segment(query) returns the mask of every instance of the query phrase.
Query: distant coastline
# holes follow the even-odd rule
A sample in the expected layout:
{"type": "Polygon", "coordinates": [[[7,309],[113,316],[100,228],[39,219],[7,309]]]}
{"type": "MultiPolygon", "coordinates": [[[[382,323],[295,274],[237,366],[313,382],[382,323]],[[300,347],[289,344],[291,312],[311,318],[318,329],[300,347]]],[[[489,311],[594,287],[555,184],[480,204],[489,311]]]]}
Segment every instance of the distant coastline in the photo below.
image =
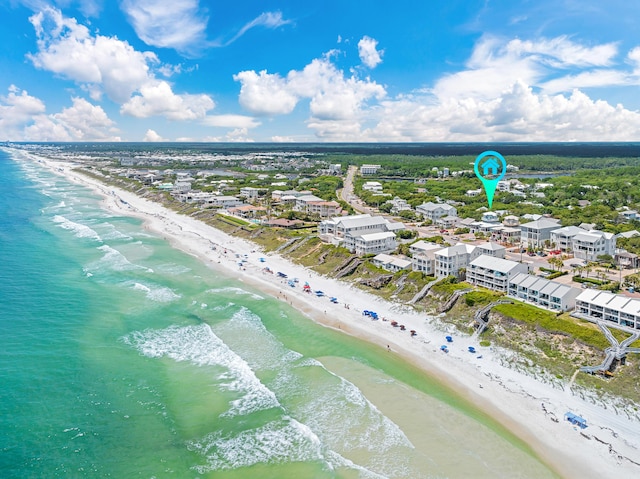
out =
{"type": "Polygon", "coordinates": [[[138,149],[168,148],[177,151],[197,149],[204,152],[213,151],[220,153],[231,153],[293,151],[301,151],[318,154],[359,154],[363,155],[386,154],[440,156],[476,155],[480,152],[489,149],[497,150],[504,155],[551,155],[571,157],[640,157],[640,142],[492,142],[444,143],[227,143],[175,142],[114,142],[94,143],[76,142],[72,143],[56,142],[47,143],[37,142],[3,142],[3,146],[18,145],[45,145],[49,147],[64,146],[72,152],[75,147],[79,150],[105,151],[122,150],[134,147],[138,149]]]}

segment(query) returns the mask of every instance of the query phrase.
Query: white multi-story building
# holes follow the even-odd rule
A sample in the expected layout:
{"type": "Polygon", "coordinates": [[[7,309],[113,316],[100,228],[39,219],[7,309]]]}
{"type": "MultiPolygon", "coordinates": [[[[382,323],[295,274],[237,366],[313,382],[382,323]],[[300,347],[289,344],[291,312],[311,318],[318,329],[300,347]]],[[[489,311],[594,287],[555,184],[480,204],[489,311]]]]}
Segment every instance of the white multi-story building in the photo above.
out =
{"type": "Polygon", "coordinates": [[[360,173],[363,175],[375,175],[377,172],[381,167],[381,165],[366,164],[362,164],[360,168],[360,173]]]}
{"type": "Polygon", "coordinates": [[[588,261],[596,261],[599,256],[606,255],[615,256],[616,239],[615,234],[592,230],[593,231],[585,232],[575,235],[572,239],[572,248],[574,257],[588,261]]]}
{"type": "Polygon", "coordinates": [[[605,320],[626,327],[634,329],[640,329],[640,300],[610,293],[610,292],[591,289],[587,289],[582,291],[576,299],[575,311],[571,315],[584,319],[594,321],[605,320]]]}
{"type": "Polygon", "coordinates": [[[397,247],[396,235],[392,232],[377,232],[379,233],[374,233],[355,235],[348,234],[345,238],[343,244],[346,248],[358,255],[375,254],[395,251],[397,247]]]}
{"type": "MultiPolygon", "coordinates": [[[[397,222],[391,222],[380,216],[372,216],[368,214],[340,217],[336,217],[320,222],[318,229],[320,237],[323,241],[338,245],[342,245],[352,251],[356,251],[356,238],[363,235],[379,233],[392,233],[394,237],[394,246],[383,251],[389,251],[393,250],[398,246],[395,242],[395,233],[403,229],[405,224],[397,222]]],[[[382,251],[373,251],[376,252],[384,252],[382,251]]]]}
{"type": "Polygon", "coordinates": [[[545,218],[543,218],[524,224],[520,225],[521,233],[521,241],[530,247],[537,248],[542,247],[546,241],[550,240],[551,231],[555,230],[559,228],[558,220],[545,218]]]}
{"type": "Polygon", "coordinates": [[[574,226],[568,226],[553,230],[550,234],[550,241],[552,245],[555,245],[554,249],[558,249],[564,252],[568,252],[572,250],[572,241],[575,236],[582,233],[586,233],[584,229],[574,226]]]}
{"type": "Polygon", "coordinates": [[[457,211],[455,207],[449,204],[441,203],[426,202],[416,208],[416,212],[422,215],[426,219],[433,221],[445,216],[457,216],[457,211]]]}
{"type": "Polygon", "coordinates": [[[492,242],[486,242],[476,246],[480,254],[504,259],[506,252],[506,248],[498,243],[492,242]]]}
{"type": "Polygon", "coordinates": [[[330,217],[340,214],[342,208],[340,204],[334,201],[327,201],[322,200],[318,201],[307,201],[305,207],[305,211],[310,214],[314,214],[318,215],[323,218],[330,217]]]}
{"type": "Polygon", "coordinates": [[[525,273],[518,273],[509,280],[508,295],[528,303],[554,311],[567,311],[574,308],[576,299],[581,292],[580,289],[525,273]]]}
{"type": "Polygon", "coordinates": [[[528,267],[526,264],[485,255],[481,255],[470,262],[466,270],[466,281],[474,285],[497,291],[507,292],[510,279],[519,273],[528,273],[528,267]]]}
{"type": "Polygon", "coordinates": [[[459,243],[457,245],[442,249],[434,253],[435,261],[435,266],[434,270],[436,277],[441,278],[451,276],[458,276],[461,270],[467,267],[471,261],[477,257],[480,253],[476,251],[476,247],[472,245],[459,243]]]}
{"type": "Polygon", "coordinates": [[[425,275],[434,276],[435,274],[435,253],[443,249],[442,246],[432,243],[426,242],[421,240],[415,243],[410,246],[410,251],[412,258],[412,270],[424,273],[425,275]]]}
{"type": "Polygon", "coordinates": [[[266,191],[263,189],[252,187],[241,187],[240,191],[238,196],[244,197],[250,200],[252,200],[258,198],[261,192],[262,192],[266,191]]]}

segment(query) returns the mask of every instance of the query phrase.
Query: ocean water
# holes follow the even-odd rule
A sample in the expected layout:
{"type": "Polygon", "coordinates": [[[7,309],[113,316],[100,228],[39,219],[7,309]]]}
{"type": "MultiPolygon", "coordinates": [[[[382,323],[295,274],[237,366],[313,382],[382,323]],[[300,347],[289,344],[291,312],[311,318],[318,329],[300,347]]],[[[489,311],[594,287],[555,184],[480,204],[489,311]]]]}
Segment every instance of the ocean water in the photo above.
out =
{"type": "Polygon", "coordinates": [[[421,372],[373,346],[316,325],[289,306],[205,266],[144,229],[141,221],[102,210],[98,195],[51,172],[24,152],[0,151],[0,477],[5,478],[387,478],[541,478],[557,476],[534,456],[527,446],[487,416],[421,372]]]}

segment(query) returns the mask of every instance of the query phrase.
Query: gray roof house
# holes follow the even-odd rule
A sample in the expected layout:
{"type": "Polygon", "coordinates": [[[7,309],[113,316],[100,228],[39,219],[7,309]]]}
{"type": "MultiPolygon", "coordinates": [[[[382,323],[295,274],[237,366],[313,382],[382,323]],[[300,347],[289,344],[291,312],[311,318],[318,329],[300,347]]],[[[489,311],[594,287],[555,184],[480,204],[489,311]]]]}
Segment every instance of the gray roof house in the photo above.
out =
{"type": "Polygon", "coordinates": [[[444,216],[457,216],[457,210],[454,206],[444,203],[439,203],[427,202],[416,207],[416,212],[422,215],[426,219],[434,221],[444,216]]]}
{"type": "Polygon", "coordinates": [[[543,308],[555,311],[566,311],[574,308],[576,299],[581,292],[580,289],[553,281],[527,274],[519,273],[509,280],[508,295],[510,296],[543,308]]]}
{"type": "Polygon", "coordinates": [[[526,264],[485,255],[481,255],[470,262],[466,270],[466,281],[474,285],[497,291],[507,292],[510,279],[519,273],[528,273],[528,267],[526,264]]]}
{"type": "Polygon", "coordinates": [[[543,246],[545,241],[550,240],[551,235],[551,231],[558,229],[560,226],[558,220],[546,218],[542,218],[534,221],[520,225],[521,233],[521,240],[528,246],[536,248],[543,246]]]}

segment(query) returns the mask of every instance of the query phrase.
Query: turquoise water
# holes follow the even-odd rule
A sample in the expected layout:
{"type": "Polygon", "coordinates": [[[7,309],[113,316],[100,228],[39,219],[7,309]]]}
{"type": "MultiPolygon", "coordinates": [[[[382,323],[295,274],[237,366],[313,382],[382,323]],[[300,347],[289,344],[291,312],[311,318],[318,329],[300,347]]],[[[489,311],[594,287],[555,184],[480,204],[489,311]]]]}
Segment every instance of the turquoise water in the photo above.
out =
{"type": "Polygon", "coordinates": [[[55,477],[231,478],[532,477],[555,477],[522,443],[477,410],[423,374],[374,347],[315,324],[281,302],[210,269],[145,230],[138,220],[113,214],[100,208],[99,199],[90,191],[48,171],[37,162],[0,151],[0,395],[0,469],[2,478],[55,477]]]}

